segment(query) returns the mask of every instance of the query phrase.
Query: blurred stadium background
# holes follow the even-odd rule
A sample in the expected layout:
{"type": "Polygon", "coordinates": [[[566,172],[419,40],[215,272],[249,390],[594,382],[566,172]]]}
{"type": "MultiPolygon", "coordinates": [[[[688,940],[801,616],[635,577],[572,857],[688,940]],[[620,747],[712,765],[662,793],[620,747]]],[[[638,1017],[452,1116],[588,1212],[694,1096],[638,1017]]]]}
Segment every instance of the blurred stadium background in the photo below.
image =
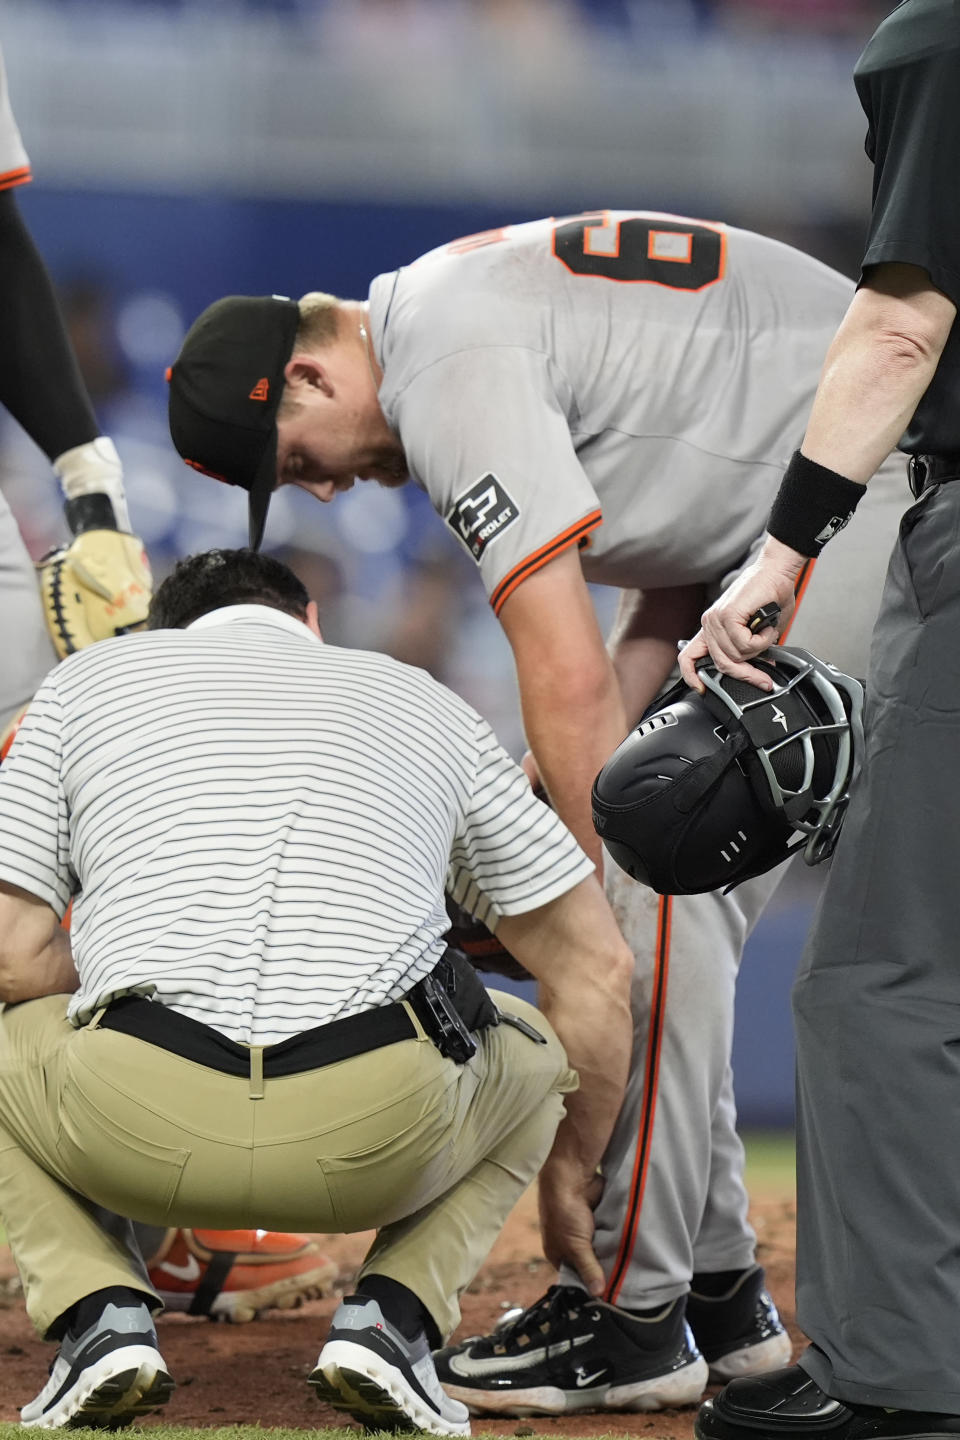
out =
{"type": "MultiPolygon", "coordinates": [[[[299,294],[314,287],[362,299],[372,277],[452,238],[513,221],[609,206],[663,209],[748,226],[795,244],[849,274],[855,274],[870,194],[862,121],[850,77],[857,53],[890,0],[4,0],[0,28],[14,108],[33,166],[34,184],[19,192],[24,213],[55,277],[103,428],[116,439],[127,473],[131,511],[160,576],[180,554],[245,541],[245,496],[195,479],[173,452],[166,429],[164,372],[193,316],[225,292],[299,294]]],[[[320,603],[328,640],[388,650],[439,675],[487,715],[514,755],[523,747],[509,651],[467,560],[420,492],[367,486],[331,507],[286,489],[272,508],[267,544],[296,568],[320,603]]],[[[741,980],[734,1065],[744,1123],[788,1126],[792,1120],[792,1047],[788,993],[817,879],[795,866],[750,943],[741,980]]],[[[40,454],[0,412],[0,483],[36,557],[64,535],[58,494],[40,454]]],[[[614,594],[596,591],[601,617],[611,614],[614,594]]]]}

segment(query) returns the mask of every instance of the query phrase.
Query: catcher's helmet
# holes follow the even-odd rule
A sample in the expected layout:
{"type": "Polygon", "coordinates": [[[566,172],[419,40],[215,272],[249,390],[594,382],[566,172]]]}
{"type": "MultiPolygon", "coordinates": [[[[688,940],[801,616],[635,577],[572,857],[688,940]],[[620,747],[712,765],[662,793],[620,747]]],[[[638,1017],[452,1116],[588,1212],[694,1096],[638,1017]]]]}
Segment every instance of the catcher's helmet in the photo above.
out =
{"type": "Polygon", "coordinates": [[[700,893],[730,886],[767,871],[801,847],[808,865],[817,863],[832,852],[847,803],[850,784],[859,770],[863,747],[862,684],[805,651],[774,646],[752,663],[769,673],[775,684],[770,693],[725,675],[707,660],[697,667],[707,691],[701,696],[681,682],[658,700],[605,764],[593,786],[593,821],[608,853],[629,874],[662,894],[700,893]],[[798,830],[809,838],[790,843],[798,830]]]}

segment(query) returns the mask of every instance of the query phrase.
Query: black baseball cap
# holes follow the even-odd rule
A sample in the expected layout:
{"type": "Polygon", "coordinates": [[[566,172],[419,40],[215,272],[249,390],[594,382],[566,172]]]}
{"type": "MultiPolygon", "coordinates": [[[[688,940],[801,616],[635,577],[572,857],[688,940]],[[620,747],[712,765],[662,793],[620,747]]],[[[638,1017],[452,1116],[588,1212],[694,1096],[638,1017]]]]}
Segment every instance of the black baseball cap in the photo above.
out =
{"type": "Polygon", "coordinates": [[[276,477],[277,434],[276,417],[284,385],[284,369],[292,353],[299,322],[298,302],[284,297],[227,296],[208,307],[190,327],[177,358],[166,374],[169,382],[169,424],[173,442],[186,464],[219,480],[245,488],[249,494],[249,546],[258,550],[276,477]]]}

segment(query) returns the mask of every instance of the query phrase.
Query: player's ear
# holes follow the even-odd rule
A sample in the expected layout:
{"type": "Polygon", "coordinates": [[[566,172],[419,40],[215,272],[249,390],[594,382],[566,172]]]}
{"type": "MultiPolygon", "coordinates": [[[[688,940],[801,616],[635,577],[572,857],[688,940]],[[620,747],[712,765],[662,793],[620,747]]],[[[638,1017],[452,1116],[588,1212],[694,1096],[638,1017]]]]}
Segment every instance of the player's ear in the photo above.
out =
{"type": "Polygon", "coordinates": [[[311,600],[307,603],[305,622],[308,628],[318,639],[323,640],[322,632],[320,628],[318,607],[315,601],[311,600]]]}
{"type": "Polygon", "coordinates": [[[326,367],[318,358],[305,353],[294,354],[284,367],[284,378],[287,387],[296,394],[303,395],[311,391],[319,391],[328,397],[333,395],[333,389],[326,367]]]}

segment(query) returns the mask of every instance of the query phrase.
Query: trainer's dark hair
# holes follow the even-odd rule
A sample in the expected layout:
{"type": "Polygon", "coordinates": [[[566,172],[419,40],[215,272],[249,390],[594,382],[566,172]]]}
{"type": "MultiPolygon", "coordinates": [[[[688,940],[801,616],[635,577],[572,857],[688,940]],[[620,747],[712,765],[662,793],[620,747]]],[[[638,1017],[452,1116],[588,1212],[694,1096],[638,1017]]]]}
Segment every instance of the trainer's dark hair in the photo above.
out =
{"type": "Polygon", "coordinates": [[[246,603],[264,604],[303,620],[309,600],[308,592],[292,570],[276,558],[245,548],[232,550],[215,549],[182,559],[157,589],[150,604],[147,621],[147,629],[184,628],[203,615],[225,606],[246,603]]]}

